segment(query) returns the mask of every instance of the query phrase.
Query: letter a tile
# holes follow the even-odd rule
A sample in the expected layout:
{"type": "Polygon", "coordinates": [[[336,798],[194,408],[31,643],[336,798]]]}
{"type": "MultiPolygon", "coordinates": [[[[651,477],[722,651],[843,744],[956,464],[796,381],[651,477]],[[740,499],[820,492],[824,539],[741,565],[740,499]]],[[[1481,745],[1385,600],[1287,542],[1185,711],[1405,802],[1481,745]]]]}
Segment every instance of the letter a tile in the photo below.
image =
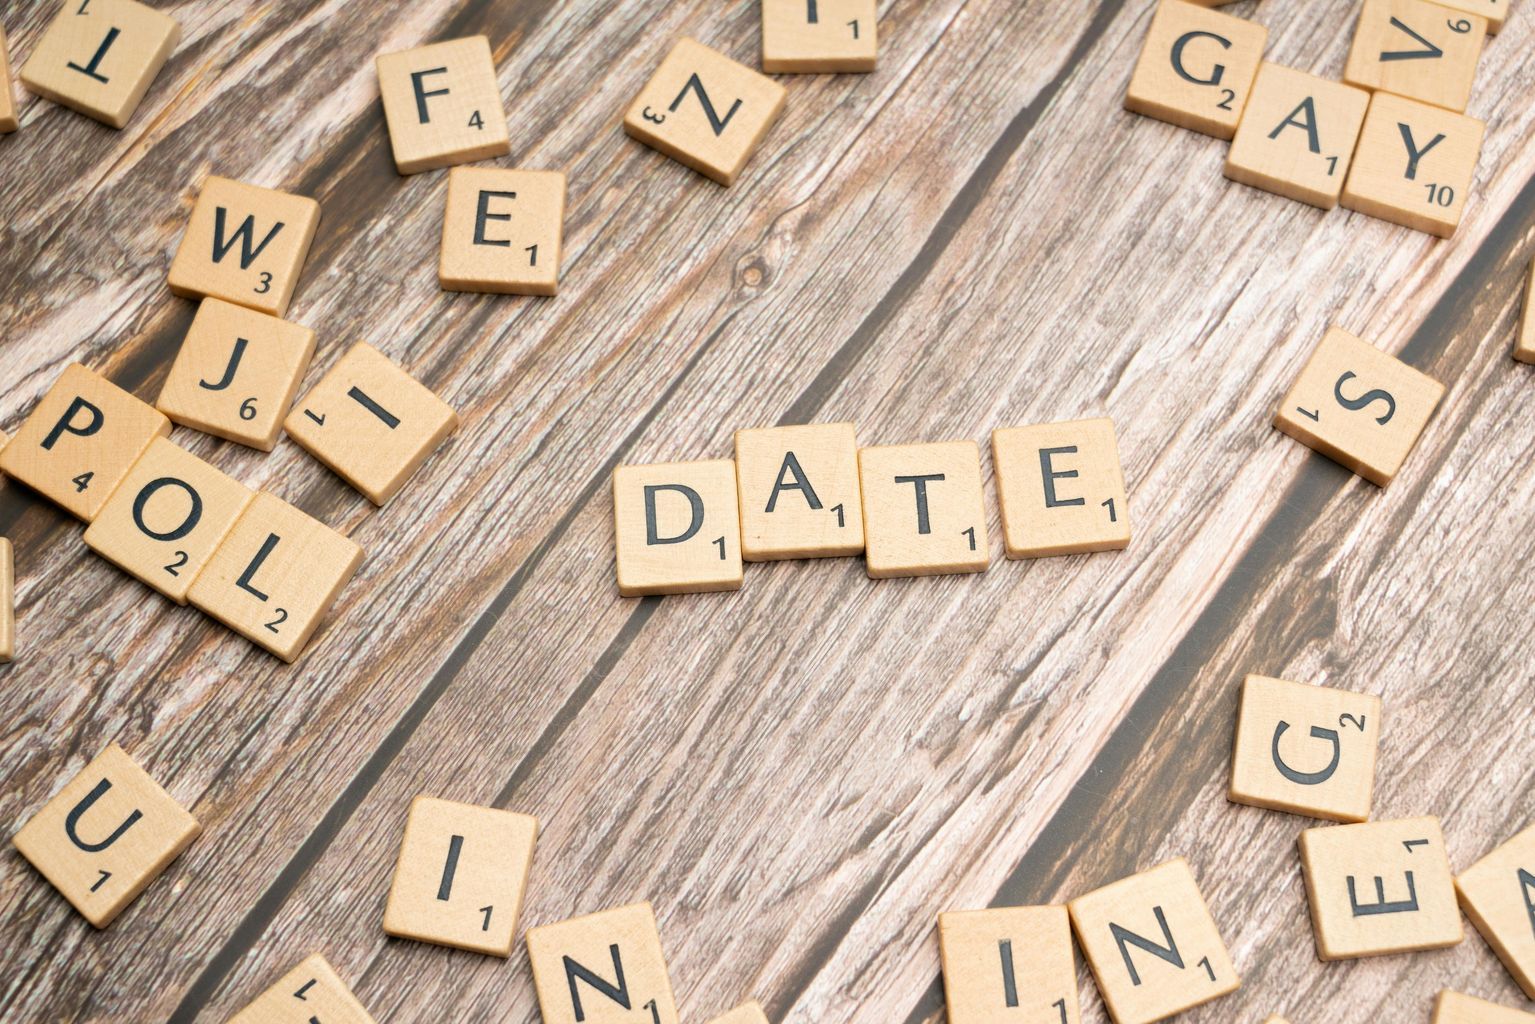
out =
{"type": "Polygon", "coordinates": [[[376,69],[397,171],[403,175],[504,155],[510,151],[508,126],[489,42],[485,36],[473,36],[377,56],[376,69]]]}
{"type": "Polygon", "coordinates": [[[1231,139],[1237,130],[1263,55],[1269,31],[1259,24],[1177,0],[1163,0],[1158,6],[1124,100],[1125,109],[1222,139],[1231,139]]]}
{"type": "Polygon", "coordinates": [[[210,175],[205,182],[169,271],[169,287],[174,294],[188,298],[218,298],[278,317],[284,316],[293,296],[320,219],[320,205],[313,199],[210,175]]]}
{"type": "Polygon", "coordinates": [[[13,837],[15,847],[94,927],[105,928],[201,833],[200,825],[114,742],[76,776],[13,837]]]}
{"type": "Polygon", "coordinates": [[[1464,111],[1471,95],[1477,67],[1487,32],[1487,22],[1481,16],[1469,15],[1423,0],[1364,0],[1343,77],[1346,83],[1372,90],[1380,90],[1457,112],[1464,111]]]}
{"type": "Polygon", "coordinates": [[[305,959],[229,1021],[230,1024],[374,1024],[373,1019],[322,955],[317,953],[305,959]]]}
{"type": "Polygon", "coordinates": [[[677,1024],[678,1016],[651,904],[639,903],[528,930],[526,942],[543,1024],[677,1024]]]}
{"type": "Polygon", "coordinates": [[[971,440],[945,443],[866,447],[859,453],[866,549],[867,574],[873,579],[985,571],[990,557],[978,447],[971,440]]]}
{"type": "Polygon", "coordinates": [[[742,524],[742,552],[747,561],[856,555],[864,550],[857,444],[853,423],[837,423],[738,430],[735,435],[736,461],[742,524]]]}
{"type": "Polygon", "coordinates": [[[1432,1024],[1535,1024],[1535,1015],[1527,1012],[1449,990],[1442,990],[1437,997],[1432,1024]]]}
{"type": "Polygon", "coordinates": [[[134,0],[67,0],[21,70],[21,80],[33,92],[118,129],[125,126],[178,42],[181,28],[174,19],[134,0]]]}
{"type": "Polygon", "coordinates": [[[1337,206],[1370,100],[1369,92],[1266,61],[1259,69],[1246,110],[1229,149],[1224,172],[1229,179],[1328,210],[1337,206]]]}
{"type": "Polygon", "coordinates": [[[636,99],[623,120],[627,134],[721,184],[731,185],[780,113],[786,97],[784,88],[765,76],[693,40],[681,38],[636,99]]]}
{"type": "Polygon", "coordinates": [[[510,955],[538,831],[538,821],[527,815],[421,796],[412,802],[384,916],[386,934],[503,957],[510,955]]]}
{"type": "Polygon", "coordinates": [[[1463,939],[1460,915],[1438,818],[1423,818],[1312,828],[1302,832],[1298,841],[1319,958],[1326,961],[1439,948],[1457,944],[1463,939]]]}
{"type": "Polygon", "coordinates": [[[938,920],[939,942],[949,1024],[1076,1024],[1080,1019],[1076,969],[1067,909],[1062,906],[1035,906],[941,913],[938,920]]]}
{"type": "Polygon", "coordinates": [[[684,463],[620,466],[614,470],[613,485],[617,580],[620,594],[627,597],[738,590],[743,579],[735,462],[725,460],[684,463]]]}
{"type": "Polygon", "coordinates": [[[450,172],[439,263],[439,283],[444,290],[509,294],[550,295],[556,294],[560,268],[566,192],[566,176],[561,172],[478,168],[456,168],[450,172]]]}
{"type": "Polygon", "coordinates": [[[1530,825],[1475,863],[1455,879],[1461,908],[1529,998],[1535,999],[1535,825],[1530,825]]]}
{"type": "Polygon", "coordinates": [[[1451,237],[1458,227],[1471,189],[1486,127],[1477,119],[1378,91],[1371,102],[1342,198],[1343,207],[1439,237],[1451,237]]]}
{"type": "Polygon", "coordinates": [[[1444,392],[1443,385],[1340,328],[1330,328],[1277,411],[1274,427],[1380,486],[1389,485],[1421,435],[1444,392]]]}
{"type": "Polygon", "coordinates": [[[758,1003],[754,1001],[742,1005],[710,1021],[709,1024],[768,1024],[766,1016],[758,1003]]]}
{"type": "Polygon", "coordinates": [[[1099,989],[1115,1024],[1150,1024],[1235,991],[1241,983],[1188,864],[1179,857],[1140,874],[1123,879],[1072,901],[1069,906],[1072,922],[1099,989]]]}

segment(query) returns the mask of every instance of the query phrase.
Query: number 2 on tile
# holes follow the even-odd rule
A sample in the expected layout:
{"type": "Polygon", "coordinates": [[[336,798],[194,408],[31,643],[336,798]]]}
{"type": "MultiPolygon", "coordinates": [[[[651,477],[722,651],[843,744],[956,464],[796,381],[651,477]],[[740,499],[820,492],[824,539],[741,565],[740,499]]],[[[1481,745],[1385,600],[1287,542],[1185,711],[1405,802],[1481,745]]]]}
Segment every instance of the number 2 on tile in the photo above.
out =
{"type": "Polygon", "coordinates": [[[274,633],[279,633],[278,627],[288,619],[288,613],[286,609],[280,607],[276,609],[278,617],[271,622],[265,624],[265,628],[274,633]]]}

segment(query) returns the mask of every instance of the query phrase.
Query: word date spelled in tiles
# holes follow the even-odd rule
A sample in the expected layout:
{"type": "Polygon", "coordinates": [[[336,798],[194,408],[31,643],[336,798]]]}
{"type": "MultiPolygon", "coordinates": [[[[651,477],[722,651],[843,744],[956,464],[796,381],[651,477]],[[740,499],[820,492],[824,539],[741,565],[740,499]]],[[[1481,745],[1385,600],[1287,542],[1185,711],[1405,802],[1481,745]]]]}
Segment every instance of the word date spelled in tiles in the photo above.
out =
{"type": "Polygon", "coordinates": [[[69,365],[0,454],[0,471],[37,491],[83,521],[90,523],[153,439],[169,436],[170,424],[166,417],[145,403],[79,364],[69,365]]]}
{"type": "Polygon", "coordinates": [[[1458,112],[1464,111],[1472,93],[1476,70],[1487,32],[1487,22],[1479,16],[1468,15],[1425,0],[1364,0],[1343,77],[1345,82],[1372,90],[1380,90],[1458,112]]]}
{"type": "Polygon", "coordinates": [[[384,929],[387,934],[504,957],[510,954],[538,831],[537,820],[527,815],[419,796],[412,803],[384,916],[384,929]]]}
{"type": "Polygon", "coordinates": [[[1372,99],[1341,201],[1348,209],[1441,237],[1452,237],[1460,222],[1473,181],[1485,131],[1484,123],[1473,118],[1379,91],[1372,99]]]}
{"type": "Polygon", "coordinates": [[[346,537],[268,493],[258,492],[187,592],[191,604],[287,662],[295,660],[362,561],[362,549],[346,537]]]}
{"type": "Polygon", "coordinates": [[[762,69],[771,73],[867,72],[875,69],[877,55],[877,0],[762,0],[762,69]]]}
{"type": "Polygon", "coordinates": [[[375,64],[396,167],[402,175],[504,155],[510,152],[508,125],[488,39],[483,36],[473,36],[378,56],[375,64]]]}
{"type": "Polygon", "coordinates": [[[856,555],[865,549],[855,428],[851,422],[738,430],[735,435],[736,465],[741,515],[742,555],[747,561],[856,555]]]}
{"type": "Polygon", "coordinates": [[[970,441],[867,447],[859,451],[859,460],[868,575],[873,579],[985,571],[990,557],[978,447],[970,441]]]}
{"type": "Polygon", "coordinates": [[[948,1024],[1077,1024],[1080,1018],[1075,962],[1067,908],[1060,906],[1035,906],[941,913],[937,921],[948,1024]]]}
{"type": "Polygon", "coordinates": [[[296,442],[378,506],[386,503],[459,426],[456,411],[373,347],[360,342],[352,347],[291,412],[285,422],[285,430],[296,442]]]}
{"type": "Polygon", "coordinates": [[[0,25],[0,133],[8,133],[16,131],[19,127],[19,123],[11,74],[7,42],[3,27],[0,25]]]}
{"type": "Polygon", "coordinates": [[[439,281],[443,290],[510,294],[555,295],[560,271],[567,178],[561,172],[476,168],[456,168],[450,172],[439,264],[439,281]]]}
{"type": "Polygon", "coordinates": [[[193,581],[254,497],[254,492],[201,459],[164,438],[156,438],[121,483],[85,532],[84,542],[103,557],[178,604],[185,605],[193,581]]]}
{"type": "Polygon", "coordinates": [[[67,0],[21,70],[21,80],[31,91],[118,129],[125,126],[180,38],[180,27],[174,19],[134,0],[67,0]]]}
{"type": "Polygon", "coordinates": [[[1431,1024],[1535,1024],[1535,1014],[1530,1013],[1450,990],[1443,990],[1438,995],[1431,1024]]]}
{"type": "Polygon", "coordinates": [[[1330,328],[1283,401],[1274,421],[1274,427],[1381,487],[1389,485],[1421,435],[1444,392],[1443,385],[1346,331],[1330,328]]]}
{"type": "Polygon", "coordinates": [[[613,473],[613,486],[617,582],[622,597],[739,590],[743,580],[740,522],[735,464],[727,459],[686,463],[618,466],[613,473]]]}
{"type": "Polygon", "coordinates": [[[1253,675],[1249,675],[1243,686],[1235,739],[1229,797],[1234,802],[1346,822],[1362,822],[1369,818],[1380,729],[1381,701],[1375,696],[1253,675]]]}
{"type": "Polygon", "coordinates": [[[95,928],[106,928],[201,832],[199,824],[114,742],[76,776],[13,837],[15,847],[95,928]]]}
{"type": "Polygon", "coordinates": [[[174,294],[188,298],[218,298],[279,317],[286,314],[319,222],[320,206],[314,199],[209,175],[196,201],[185,234],[169,269],[169,287],[174,294]]]}
{"type": "Polygon", "coordinates": [[[639,903],[528,930],[525,939],[543,1024],[677,1024],[678,1016],[652,908],[648,903],[639,903]]]}
{"type": "Polygon", "coordinates": [[[1222,139],[1232,139],[1240,122],[1267,43],[1267,29],[1253,22],[1176,0],[1162,0],[1156,11],[1124,99],[1125,109],[1222,139]]]}
{"type": "Polygon", "coordinates": [[[1421,818],[1313,828],[1301,832],[1299,846],[1319,958],[1326,961],[1439,948],[1459,943],[1463,937],[1460,915],[1438,818],[1421,818]]]}
{"type": "Polygon", "coordinates": [[[1149,1024],[1235,991],[1241,983],[1188,864],[1178,858],[1075,899],[1069,905],[1072,923],[1101,993],[1116,1024],[1149,1024]]]}
{"type": "Polygon", "coordinates": [[[767,1018],[760,1005],[753,1000],[709,1021],[709,1024],[768,1024],[767,1018]]]}
{"type": "Polygon", "coordinates": [[[721,184],[731,186],[779,114],[785,101],[786,90],[774,81],[693,40],[681,38],[634,101],[623,120],[627,134],[721,184]]]}
{"type": "Polygon", "coordinates": [[[1521,362],[1535,363],[1535,263],[1532,263],[1525,294],[1521,329],[1515,351],[1515,358],[1521,362]]]}
{"type": "Polygon", "coordinates": [[[306,958],[230,1020],[229,1024],[368,1024],[374,1024],[373,1019],[322,955],[317,953],[306,958]]]}
{"type": "Polygon", "coordinates": [[[309,328],[217,299],[203,299],[155,405],[175,423],[264,451],[271,451],[315,347],[315,334],[309,328]]]}
{"type": "Polygon", "coordinates": [[[1223,173],[1229,179],[1328,210],[1337,206],[1370,100],[1368,92],[1267,61],[1259,69],[1245,113],[1229,149],[1223,173]]]}
{"type": "Polygon", "coordinates": [[[12,547],[8,539],[0,537],[0,664],[9,663],[15,656],[15,586],[14,559],[12,547]]]}
{"type": "Polygon", "coordinates": [[[1101,419],[1002,429],[993,432],[993,456],[1007,556],[1014,559],[1124,549],[1131,539],[1126,495],[1112,420],[1101,419]]]}
{"type": "Polygon", "coordinates": [[[1535,999],[1535,825],[1530,825],[1478,861],[1456,878],[1456,887],[1462,909],[1529,998],[1535,999]]]}

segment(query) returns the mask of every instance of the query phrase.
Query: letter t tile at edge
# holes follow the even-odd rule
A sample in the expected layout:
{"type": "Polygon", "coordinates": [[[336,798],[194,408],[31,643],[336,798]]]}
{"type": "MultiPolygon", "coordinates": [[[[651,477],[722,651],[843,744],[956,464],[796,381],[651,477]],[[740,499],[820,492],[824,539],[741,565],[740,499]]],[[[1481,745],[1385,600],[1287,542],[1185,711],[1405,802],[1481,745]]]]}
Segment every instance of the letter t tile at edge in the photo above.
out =
{"type": "Polygon", "coordinates": [[[1228,141],[1237,131],[1262,58],[1268,35],[1266,26],[1177,0],[1163,0],[1157,8],[1124,99],[1125,109],[1228,141]]]}
{"type": "Polygon", "coordinates": [[[870,0],[762,0],[762,69],[769,73],[869,72],[875,69],[877,57],[877,1],[870,0]]]}
{"type": "Polygon", "coordinates": [[[619,594],[626,597],[739,590],[743,580],[739,509],[735,463],[729,459],[681,463],[617,466],[613,474],[616,569],[619,594]]]}
{"type": "Polygon", "coordinates": [[[640,1021],[679,1024],[674,997],[651,904],[639,903],[529,929],[525,939],[543,1024],[636,1024],[640,1021]]]}
{"type": "Polygon", "coordinates": [[[560,269],[566,194],[566,176],[561,172],[481,168],[455,168],[450,172],[439,263],[439,283],[444,290],[549,296],[556,294],[560,269]]]}
{"type": "Polygon", "coordinates": [[[230,1020],[227,1024],[306,1024],[315,1020],[327,1024],[374,1024],[373,1020],[345,983],[321,954],[315,953],[303,960],[230,1020]]]}
{"type": "Polygon", "coordinates": [[[31,91],[119,130],[125,126],[180,39],[180,26],[173,18],[133,0],[91,0],[79,3],[65,2],[21,69],[21,80],[31,91]]]}
{"type": "Polygon", "coordinates": [[[859,451],[860,483],[863,506],[867,574],[874,579],[986,571],[990,564],[990,552],[978,447],[972,440],[923,444],[864,447],[859,451]]]}

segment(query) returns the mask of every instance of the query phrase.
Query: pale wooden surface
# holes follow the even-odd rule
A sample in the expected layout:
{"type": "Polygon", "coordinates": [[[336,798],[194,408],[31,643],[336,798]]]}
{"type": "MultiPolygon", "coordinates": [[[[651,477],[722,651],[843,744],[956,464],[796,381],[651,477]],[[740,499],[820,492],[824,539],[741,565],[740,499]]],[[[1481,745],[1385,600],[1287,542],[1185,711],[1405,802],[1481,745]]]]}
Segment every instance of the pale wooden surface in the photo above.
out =
{"type": "MultiPolygon", "coordinates": [[[[20,134],[0,140],[0,318],[5,325],[0,424],[10,430],[71,358],[153,398],[194,312],[164,281],[201,177],[211,171],[319,197],[325,215],[291,316],[319,330],[316,376],[359,338],[374,343],[458,407],[465,426],[388,507],[378,511],[285,439],[270,456],[177,430],[176,436],[247,484],[267,486],[360,541],[369,556],[313,648],[290,669],[190,609],[176,609],[85,550],[77,523],[10,485],[0,486],[0,529],[18,544],[21,660],[0,671],[0,820],[11,831],[114,737],[201,820],[206,833],[106,934],[97,934],[9,849],[0,856],[0,1002],[7,1020],[223,1021],[310,951],[322,950],[379,1021],[537,1019],[525,954],[505,961],[384,938],[380,918],[410,797],[422,792],[534,814],[545,823],[522,921],[530,926],[643,898],[654,901],[684,1020],[701,1020],[757,996],[774,1022],[935,1022],[942,1013],[934,922],[939,910],[1066,899],[1178,853],[1188,856],[1245,982],[1241,992],[1188,1015],[1193,1022],[1423,1020],[1443,984],[1513,1003],[1518,992],[1477,936],[1446,952],[1331,965],[1316,962],[1294,844],[1306,819],[1228,804],[1223,796],[1238,687],[1248,671],[1365,689],[1386,699],[1376,816],[1442,815],[1452,864],[1462,868],[1525,823],[1535,790],[1530,668],[1535,653],[1533,372],[1509,358],[1535,227],[1535,4],[1519,5],[1485,56],[1470,112],[1490,121],[1474,202],[1450,243],[1341,211],[1327,214],[1223,180],[1223,144],[1119,110],[1151,4],[896,0],[881,5],[881,68],[872,75],[792,79],[787,110],[735,188],[725,191],[622,135],[621,111],[677,37],[687,33],[751,63],[759,46],[755,4],[702,1],[375,3],[176,4],[186,38],[124,133],[28,97],[20,134]],[[986,437],[994,426],[1107,414],[1116,420],[1136,538],[1126,552],[996,565],[985,575],[871,583],[858,559],[751,566],[738,594],[626,601],[615,596],[608,477],[616,461],[729,457],[735,428],[780,422],[855,420],[864,444],[986,437]],[[571,189],[562,293],[554,301],[441,294],[434,275],[446,177],[395,175],[376,93],[372,54],[475,31],[490,35],[512,115],[513,166],[566,169],[571,189]],[[1361,333],[1450,385],[1444,403],[1392,489],[1382,493],[1271,429],[1273,406],[1331,322],[1361,333]]],[[[1270,24],[1272,58],[1338,76],[1349,41],[1353,5],[1267,0],[1227,8],[1270,24]]],[[[4,11],[15,54],[30,52],[54,4],[25,0],[4,11]]],[[[1084,973],[1085,1021],[1104,1017],[1084,973]]]]}

